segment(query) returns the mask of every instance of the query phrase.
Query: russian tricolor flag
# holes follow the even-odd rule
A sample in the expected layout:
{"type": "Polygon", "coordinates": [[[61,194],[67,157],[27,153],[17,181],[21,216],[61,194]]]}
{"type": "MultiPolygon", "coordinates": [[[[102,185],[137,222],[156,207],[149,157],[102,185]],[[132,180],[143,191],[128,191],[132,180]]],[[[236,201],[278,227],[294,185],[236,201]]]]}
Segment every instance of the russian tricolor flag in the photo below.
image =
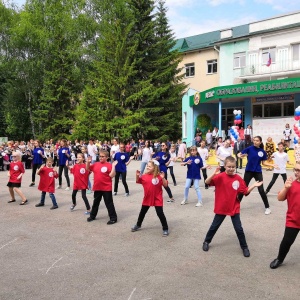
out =
{"type": "Polygon", "coordinates": [[[266,66],[268,66],[268,68],[271,64],[272,63],[271,56],[271,55],[269,51],[269,56],[266,66]]]}

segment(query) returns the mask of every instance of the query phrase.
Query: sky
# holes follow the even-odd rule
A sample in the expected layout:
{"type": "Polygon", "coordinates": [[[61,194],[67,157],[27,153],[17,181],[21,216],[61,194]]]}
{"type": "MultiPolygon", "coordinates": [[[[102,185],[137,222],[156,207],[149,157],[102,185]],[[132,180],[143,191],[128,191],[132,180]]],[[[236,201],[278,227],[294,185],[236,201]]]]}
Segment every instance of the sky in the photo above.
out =
{"type": "MultiPolygon", "coordinates": [[[[173,31],[176,38],[188,37],[202,33],[228,28],[249,23],[300,10],[300,0],[288,0],[287,2],[278,0],[165,0],[168,10],[167,14],[170,26],[173,31]]],[[[21,5],[25,3],[25,0],[12,0],[16,3],[21,5]]]]}

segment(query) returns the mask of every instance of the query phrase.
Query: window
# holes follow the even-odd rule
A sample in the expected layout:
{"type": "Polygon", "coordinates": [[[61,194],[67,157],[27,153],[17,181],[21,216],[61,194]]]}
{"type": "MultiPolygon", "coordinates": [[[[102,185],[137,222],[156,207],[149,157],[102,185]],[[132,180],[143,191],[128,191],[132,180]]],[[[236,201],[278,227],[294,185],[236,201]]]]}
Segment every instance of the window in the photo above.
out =
{"type": "Polygon", "coordinates": [[[186,74],[185,72],[185,77],[193,77],[195,74],[195,68],[194,63],[188,63],[190,64],[185,64],[185,68],[186,74]]]}
{"type": "Polygon", "coordinates": [[[269,52],[271,56],[271,58],[272,63],[274,63],[276,62],[276,48],[266,48],[268,49],[263,49],[262,52],[262,64],[265,65],[268,63],[269,59],[269,52]]]}
{"type": "Polygon", "coordinates": [[[262,109],[263,105],[253,105],[253,118],[261,118],[263,116],[262,109]]]}
{"type": "Polygon", "coordinates": [[[294,102],[286,102],[288,103],[283,103],[283,116],[293,116],[294,114],[294,102]]]}
{"type": "Polygon", "coordinates": [[[274,103],[254,104],[252,108],[253,114],[253,118],[265,118],[282,117],[293,116],[294,114],[294,102],[284,102],[286,101],[279,103],[274,103]]]}
{"type": "Polygon", "coordinates": [[[235,53],[234,56],[234,62],[233,67],[236,68],[242,68],[246,67],[246,53],[244,52],[240,52],[242,53],[235,53]]]}
{"type": "Polygon", "coordinates": [[[300,44],[294,44],[296,45],[292,45],[293,55],[293,60],[295,61],[299,60],[300,56],[300,44]]]}
{"type": "Polygon", "coordinates": [[[278,103],[267,103],[269,104],[264,104],[264,117],[277,117],[281,116],[281,105],[278,105],[278,103]]]}
{"type": "Polygon", "coordinates": [[[217,73],[217,60],[211,60],[207,61],[207,74],[210,74],[217,73]]]}

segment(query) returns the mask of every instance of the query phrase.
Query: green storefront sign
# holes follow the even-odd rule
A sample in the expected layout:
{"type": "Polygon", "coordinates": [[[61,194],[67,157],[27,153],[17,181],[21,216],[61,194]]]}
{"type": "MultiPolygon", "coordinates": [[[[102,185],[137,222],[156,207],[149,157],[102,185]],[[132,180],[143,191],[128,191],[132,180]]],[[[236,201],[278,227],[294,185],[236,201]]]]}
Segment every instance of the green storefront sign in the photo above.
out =
{"type": "Polygon", "coordinates": [[[204,103],[220,99],[225,99],[237,97],[258,97],[264,95],[276,94],[281,93],[287,93],[300,92],[300,78],[290,78],[288,79],[267,81],[252,83],[224,86],[216,87],[196,94],[190,97],[190,106],[198,105],[200,103],[204,103]]]}

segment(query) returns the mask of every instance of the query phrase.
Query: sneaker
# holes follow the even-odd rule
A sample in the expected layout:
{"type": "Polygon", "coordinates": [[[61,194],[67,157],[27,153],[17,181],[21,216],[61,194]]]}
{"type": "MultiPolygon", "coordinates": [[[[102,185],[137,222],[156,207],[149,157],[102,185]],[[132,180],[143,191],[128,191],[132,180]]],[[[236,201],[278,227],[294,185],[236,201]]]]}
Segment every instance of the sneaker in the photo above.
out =
{"type": "Polygon", "coordinates": [[[30,187],[32,187],[36,184],[32,182],[29,186],[30,187]]]}
{"type": "Polygon", "coordinates": [[[67,191],[69,191],[71,189],[68,187],[64,189],[67,191]]]}
{"type": "Polygon", "coordinates": [[[172,198],[169,200],[173,203],[176,201],[174,200],[176,199],[172,198]]]}
{"type": "Polygon", "coordinates": [[[40,207],[44,206],[44,203],[40,203],[42,202],[39,203],[34,206],[36,207],[40,207]]]}
{"type": "Polygon", "coordinates": [[[171,203],[171,199],[169,199],[168,198],[167,203],[171,203]]]}
{"type": "Polygon", "coordinates": [[[87,191],[87,194],[91,194],[92,192],[89,188],[87,191]]]}
{"type": "Polygon", "coordinates": [[[279,267],[282,263],[282,261],[280,261],[277,259],[276,259],[271,262],[270,267],[271,269],[275,269],[279,267]]]}
{"type": "Polygon", "coordinates": [[[114,192],[113,194],[114,196],[117,195],[117,192],[114,192]]]}
{"type": "Polygon", "coordinates": [[[135,225],[131,228],[131,232],[133,232],[138,231],[141,227],[142,226],[135,225]]]}
{"type": "Polygon", "coordinates": [[[125,197],[128,197],[130,194],[129,193],[125,193],[125,197]]]}
{"type": "Polygon", "coordinates": [[[57,205],[53,205],[50,209],[50,210],[57,209],[59,207],[57,205]]]}
{"type": "Polygon", "coordinates": [[[90,215],[90,211],[87,211],[83,214],[87,215],[90,215]]]}
{"type": "Polygon", "coordinates": [[[204,242],[202,247],[203,251],[207,252],[209,249],[209,243],[208,242],[204,242]]]}
{"type": "Polygon", "coordinates": [[[94,221],[94,218],[90,217],[88,217],[87,219],[87,223],[88,222],[94,221]]]}
{"type": "Polygon", "coordinates": [[[202,207],[203,206],[202,202],[198,202],[195,206],[196,207],[202,207]]]}
{"type": "Polygon", "coordinates": [[[116,220],[109,220],[107,223],[107,225],[111,225],[116,223],[118,221],[116,220]]]}
{"type": "Polygon", "coordinates": [[[250,252],[248,248],[244,248],[243,251],[244,258],[245,257],[250,257],[250,252]]]}
{"type": "Polygon", "coordinates": [[[61,189],[62,188],[61,185],[59,185],[55,187],[57,188],[55,189],[61,189]]]}
{"type": "Polygon", "coordinates": [[[185,198],[181,203],[181,205],[184,205],[188,203],[188,202],[185,198]]]}
{"type": "Polygon", "coordinates": [[[265,215],[267,215],[271,214],[271,212],[270,208],[266,208],[265,211],[265,215]]]}
{"type": "Polygon", "coordinates": [[[70,210],[73,211],[76,205],[71,205],[70,210]]]}
{"type": "Polygon", "coordinates": [[[167,237],[169,235],[169,231],[167,230],[163,230],[163,237],[167,237]]]}

